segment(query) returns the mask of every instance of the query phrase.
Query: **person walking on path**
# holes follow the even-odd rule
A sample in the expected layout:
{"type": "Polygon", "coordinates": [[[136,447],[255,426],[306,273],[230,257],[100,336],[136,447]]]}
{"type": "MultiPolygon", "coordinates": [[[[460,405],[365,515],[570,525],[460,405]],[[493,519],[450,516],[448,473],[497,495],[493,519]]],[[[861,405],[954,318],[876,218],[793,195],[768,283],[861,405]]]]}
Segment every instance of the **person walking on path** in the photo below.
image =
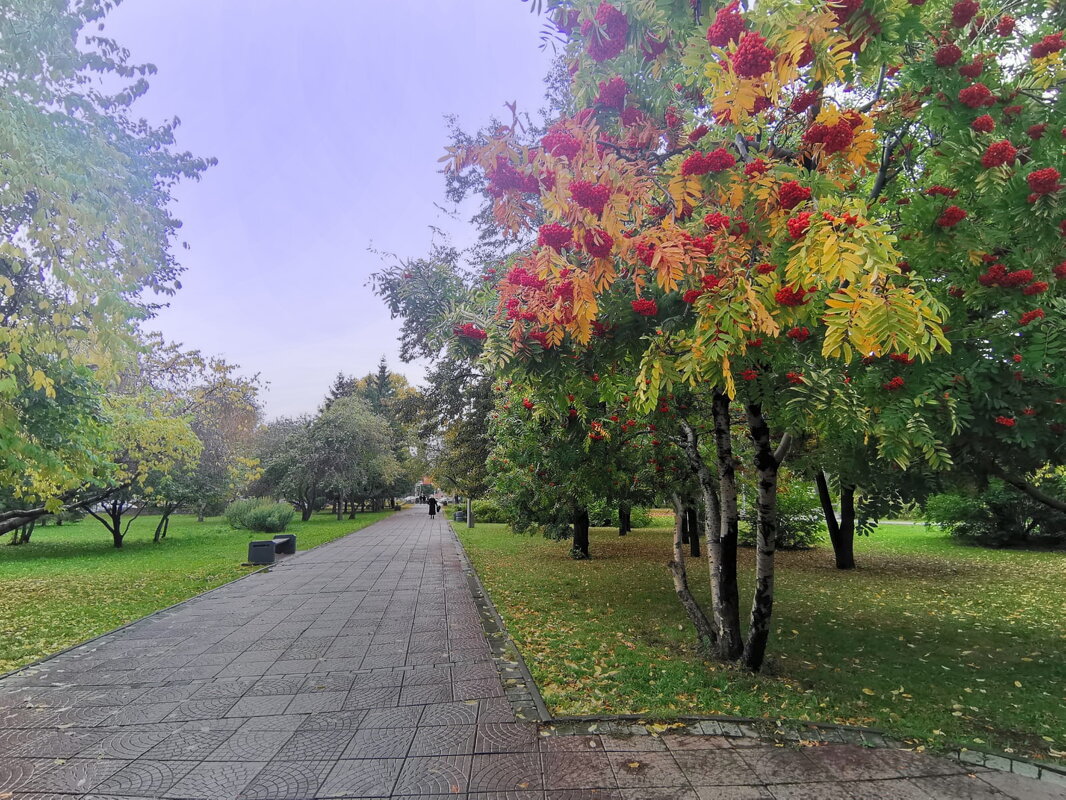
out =
{"type": "Polygon", "coordinates": [[[438,507],[438,503],[435,497],[430,497],[428,500],[429,511],[429,515],[431,518],[436,516],[435,515],[438,507]]]}

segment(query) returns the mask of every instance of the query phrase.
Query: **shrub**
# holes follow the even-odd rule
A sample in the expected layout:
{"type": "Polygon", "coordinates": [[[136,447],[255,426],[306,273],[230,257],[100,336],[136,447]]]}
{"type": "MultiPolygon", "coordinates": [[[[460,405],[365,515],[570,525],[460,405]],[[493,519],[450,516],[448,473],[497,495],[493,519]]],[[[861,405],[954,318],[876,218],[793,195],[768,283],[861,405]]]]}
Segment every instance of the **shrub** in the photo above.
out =
{"type": "Polygon", "coordinates": [[[503,510],[494,500],[486,499],[480,499],[478,500],[473,500],[471,506],[475,522],[480,523],[504,523],[509,522],[503,510]]]}
{"type": "MultiPolygon", "coordinates": [[[[590,526],[595,527],[615,527],[619,526],[618,503],[600,499],[592,502],[589,506],[590,526]]],[[[631,528],[642,528],[651,526],[651,515],[647,508],[636,506],[632,506],[630,514],[631,528]]]]}
{"type": "Polygon", "coordinates": [[[294,515],[294,510],[290,505],[282,503],[275,503],[260,499],[236,500],[225,509],[225,517],[230,526],[236,529],[244,529],[264,533],[278,533],[284,531],[294,515]]]}
{"type": "MultiPolygon", "coordinates": [[[[991,479],[986,489],[982,492],[957,490],[932,496],[925,503],[925,518],[953,536],[979,545],[993,547],[1026,546],[1059,546],[1066,543],[1066,515],[1036,501],[998,479],[991,479]]],[[[1054,493],[1061,491],[1061,486],[1047,487],[1048,483],[1062,483],[1061,479],[1050,478],[1044,481],[1044,487],[1054,493]]]]}
{"type": "MultiPolygon", "coordinates": [[[[810,549],[819,541],[824,520],[823,514],[816,491],[812,485],[803,481],[795,480],[783,480],[780,485],[777,499],[778,515],[778,531],[776,539],[776,548],[788,550],[810,549]]],[[[756,508],[750,503],[744,519],[748,524],[740,528],[739,541],[742,546],[754,546],[756,542],[756,508]]]]}

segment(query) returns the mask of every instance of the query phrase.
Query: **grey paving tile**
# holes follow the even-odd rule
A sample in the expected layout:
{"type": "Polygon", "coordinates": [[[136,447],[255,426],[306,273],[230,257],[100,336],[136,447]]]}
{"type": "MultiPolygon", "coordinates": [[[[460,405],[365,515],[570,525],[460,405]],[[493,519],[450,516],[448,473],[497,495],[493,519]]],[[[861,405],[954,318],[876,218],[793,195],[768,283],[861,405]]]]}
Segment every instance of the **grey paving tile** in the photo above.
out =
{"type": "Polygon", "coordinates": [[[393,790],[393,796],[422,795],[452,795],[465,792],[467,788],[471,763],[471,756],[437,756],[433,757],[408,757],[405,761],[393,790]]]}
{"type": "Polygon", "coordinates": [[[266,765],[238,795],[238,800],[292,800],[315,797],[319,789],[335,764],[331,761],[314,761],[292,762],[279,760],[266,765]]]}
{"type": "Polygon", "coordinates": [[[404,764],[404,759],[366,759],[362,760],[347,760],[336,762],[314,797],[321,798],[338,798],[389,797],[404,764]]]}
{"type": "Polygon", "coordinates": [[[603,753],[562,753],[541,753],[545,786],[545,790],[571,789],[616,788],[614,774],[607,756],[603,753]]]}
{"type": "Polygon", "coordinates": [[[355,733],[348,745],[342,757],[351,759],[366,758],[402,758],[408,755],[417,730],[413,728],[385,728],[383,729],[362,729],[355,733]]]}
{"type": "Polygon", "coordinates": [[[544,787],[539,753],[505,753],[503,754],[487,754],[474,756],[472,761],[469,784],[469,792],[500,792],[534,790],[540,790],[544,787]]]}
{"type": "Polygon", "coordinates": [[[684,773],[674,759],[673,755],[667,752],[609,752],[608,755],[618,787],[670,787],[689,788],[689,783],[684,773]]]}
{"type": "Polygon", "coordinates": [[[102,794],[127,795],[150,797],[157,797],[170,788],[195,767],[195,762],[177,761],[157,761],[145,759],[140,759],[128,764],[97,785],[93,790],[102,794]]]}
{"type": "Polygon", "coordinates": [[[215,800],[235,800],[239,794],[265,766],[265,762],[205,762],[196,766],[180,780],[171,787],[162,792],[162,797],[168,798],[215,800]]]}

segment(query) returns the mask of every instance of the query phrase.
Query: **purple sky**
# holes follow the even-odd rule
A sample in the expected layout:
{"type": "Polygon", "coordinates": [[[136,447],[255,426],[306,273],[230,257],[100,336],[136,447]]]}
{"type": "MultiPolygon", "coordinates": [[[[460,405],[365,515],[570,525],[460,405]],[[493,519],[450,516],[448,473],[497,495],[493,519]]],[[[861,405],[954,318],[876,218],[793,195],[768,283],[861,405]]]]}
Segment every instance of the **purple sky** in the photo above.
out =
{"type": "Polygon", "coordinates": [[[107,21],[106,32],[160,71],[136,110],[151,121],[180,117],[179,146],[220,160],[202,181],[181,187],[176,208],[192,250],[180,252],[183,289],[155,322],[166,336],[209,354],[219,354],[270,381],[264,397],[267,417],[314,411],[338,370],[360,375],[373,370],[382,354],[401,372],[417,382],[421,367],[402,365],[396,355],[396,325],[366,283],[381,261],[368,247],[406,257],[424,255],[432,242],[431,224],[447,229],[459,246],[472,240],[466,225],[443,216],[433,203],[445,203],[438,161],[447,142],[443,115],[454,112],[468,130],[505,111],[505,100],[531,111],[540,107],[551,54],[538,49],[542,21],[520,0],[300,0],[126,0],[107,21]]]}

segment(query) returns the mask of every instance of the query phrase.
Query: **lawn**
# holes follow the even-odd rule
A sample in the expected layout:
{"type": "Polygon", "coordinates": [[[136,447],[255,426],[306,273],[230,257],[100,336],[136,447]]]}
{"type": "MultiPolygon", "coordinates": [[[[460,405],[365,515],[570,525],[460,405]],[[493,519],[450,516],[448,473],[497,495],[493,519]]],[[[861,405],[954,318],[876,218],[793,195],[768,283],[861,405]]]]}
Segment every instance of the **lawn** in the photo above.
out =
{"type": "MultiPolygon", "coordinates": [[[[635,713],[659,720],[697,713],[799,719],[870,726],[933,746],[961,745],[1063,761],[1066,734],[1066,553],[995,551],[964,546],[922,525],[887,525],[857,544],[858,571],[836,572],[829,549],[780,553],[774,627],[767,670],[757,677],[701,659],[667,573],[671,533],[667,528],[637,530],[623,539],[610,529],[593,529],[590,561],[569,560],[567,543],[512,535],[504,525],[484,525],[456,530],[518,644],[554,716],[635,713]]],[[[690,564],[690,582],[706,608],[709,593],[706,568],[690,564]]],[[[752,574],[752,551],[742,550],[742,595],[748,603],[752,574]]]]}
{"type": "MultiPolygon", "coordinates": [[[[240,566],[247,556],[247,541],[266,536],[232,529],[220,518],[211,518],[199,524],[193,516],[173,516],[167,538],[158,544],[151,542],[158,517],[141,517],[134,522],[122,548],[115,550],[109,533],[93,518],[59,527],[37,527],[28,545],[0,546],[0,673],[6,672],[249,573],[252,568],[240,566]]],[[[332,514],[318,514],[306,523],[295,520],[286,531],[297,535],[298,549],[302,551],[359,529],[388,516],[389,512],[359,514],[355,520],[338,522],[332,514]]]]}

